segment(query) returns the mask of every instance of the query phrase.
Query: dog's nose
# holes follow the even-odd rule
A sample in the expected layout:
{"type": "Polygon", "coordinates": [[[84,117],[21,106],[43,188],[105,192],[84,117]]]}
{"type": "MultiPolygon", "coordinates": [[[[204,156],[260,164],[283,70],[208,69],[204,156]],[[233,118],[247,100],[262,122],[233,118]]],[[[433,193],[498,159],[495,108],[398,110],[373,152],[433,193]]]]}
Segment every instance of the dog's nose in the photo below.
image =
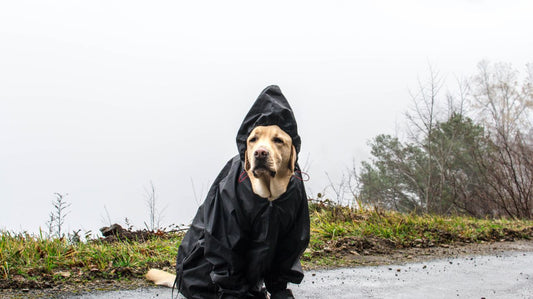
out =
{"type": "Polygon", "coordinates": [[[268,157],[269,153],[267,150],[260,148],[261,149],[257,149],[254,153],[254,157],[259,159],[263,159],[267,157],[268,157]]]}

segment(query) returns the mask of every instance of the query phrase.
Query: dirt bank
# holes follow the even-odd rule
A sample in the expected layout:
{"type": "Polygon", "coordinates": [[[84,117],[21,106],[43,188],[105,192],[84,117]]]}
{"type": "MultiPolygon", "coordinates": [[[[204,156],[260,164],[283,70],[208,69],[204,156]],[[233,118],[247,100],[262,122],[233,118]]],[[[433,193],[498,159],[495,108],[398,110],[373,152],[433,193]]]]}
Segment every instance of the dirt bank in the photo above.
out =
{"type": "MultiPolygon", "coordinates": [[[[419,262],[438,259],[458,257],[468,255],[497,255],[503,252],[514,251],[529,252],[533,252],[533,240],[517,240],[519,241],[468,243],[460,243],[449,245],[445,244],[437,247],[421,248],[411,248],[391,250],[383,254],[373,253],[369,254],[353,252],[347,252],[343,259],[348,262],[345,266],[355,267],[360,266],[370,266],[394,264],[400,264],[410,262],[419,262]]],[[[323,267],[309,267],[309,269],[323,269],[323,267]]]]}

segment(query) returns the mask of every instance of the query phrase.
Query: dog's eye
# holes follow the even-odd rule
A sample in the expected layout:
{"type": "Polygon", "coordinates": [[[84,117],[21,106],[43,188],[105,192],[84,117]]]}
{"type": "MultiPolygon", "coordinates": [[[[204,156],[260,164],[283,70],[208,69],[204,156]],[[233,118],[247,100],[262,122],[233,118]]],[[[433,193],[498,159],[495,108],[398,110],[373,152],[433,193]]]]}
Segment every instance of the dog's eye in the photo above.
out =
{"type": "Polygon", "coordinates": [[[274,137],[273,140],[275,143],[282,144],[284,143],[283,140],[277,137],[274,137]]]}
{"type": "Polygon", "coordinates": [[[258,140],[257,139],[256,137],[251,137],[253,138],[249,139],[249,142],[252,143],[258,140]]]}

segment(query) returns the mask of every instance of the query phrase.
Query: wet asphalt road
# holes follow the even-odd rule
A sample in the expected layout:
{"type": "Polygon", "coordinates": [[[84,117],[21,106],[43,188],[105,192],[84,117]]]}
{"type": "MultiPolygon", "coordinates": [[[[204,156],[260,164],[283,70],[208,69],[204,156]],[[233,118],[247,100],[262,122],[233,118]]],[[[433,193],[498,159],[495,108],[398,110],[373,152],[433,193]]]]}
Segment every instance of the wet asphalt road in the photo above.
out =
{"type": "MultiPolygon", "coordinates": [[[[427,262],[388,266],[349,268],[333,270],[313,271],[308,271],[302,284],[290,286],[296,298],[488,298],[533,298],[533,252],[511,252],[495,256],[486,256],[464,257],[427,262]]],[[[171,298],[171,290],[166,288],[152,288],[129,291],[104,292],[74,297],[71,298],[99,299],[104,298],[171,298]]]]}

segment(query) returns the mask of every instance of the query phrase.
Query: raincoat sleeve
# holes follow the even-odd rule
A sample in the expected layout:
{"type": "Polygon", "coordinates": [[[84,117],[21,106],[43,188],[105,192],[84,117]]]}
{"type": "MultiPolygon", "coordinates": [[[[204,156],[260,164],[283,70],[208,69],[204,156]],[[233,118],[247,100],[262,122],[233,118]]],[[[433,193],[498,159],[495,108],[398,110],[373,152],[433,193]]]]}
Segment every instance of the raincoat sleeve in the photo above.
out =
{"type": "Polygon", "coordinates": [[[211,193],[209,204],[206,208],[204,216],[206,221],[205,234],[205,257],[212,266],[210,274],[211,279],[216,288],[220,298],[236,298],[243,297],[248,289],[244,268],[244,257],[245,245],[244,234],[238,219],[239,216],[234,201],[228,199],[228,196],[222,196],[217,188],[211,193]]]}
{"type": "Polygon", "coordinates": [[[310,237],[310,224],[307,197],[302,185],[300,192],[300,202],[298,210],[292,226],[285,236],[281,236],[278,245],[270,273],[265,278],[266,289],[272,294],[286,289],[288,282],[300,284],[304,276],[300,261],[300,257],[307,247],[310,237]]]}

